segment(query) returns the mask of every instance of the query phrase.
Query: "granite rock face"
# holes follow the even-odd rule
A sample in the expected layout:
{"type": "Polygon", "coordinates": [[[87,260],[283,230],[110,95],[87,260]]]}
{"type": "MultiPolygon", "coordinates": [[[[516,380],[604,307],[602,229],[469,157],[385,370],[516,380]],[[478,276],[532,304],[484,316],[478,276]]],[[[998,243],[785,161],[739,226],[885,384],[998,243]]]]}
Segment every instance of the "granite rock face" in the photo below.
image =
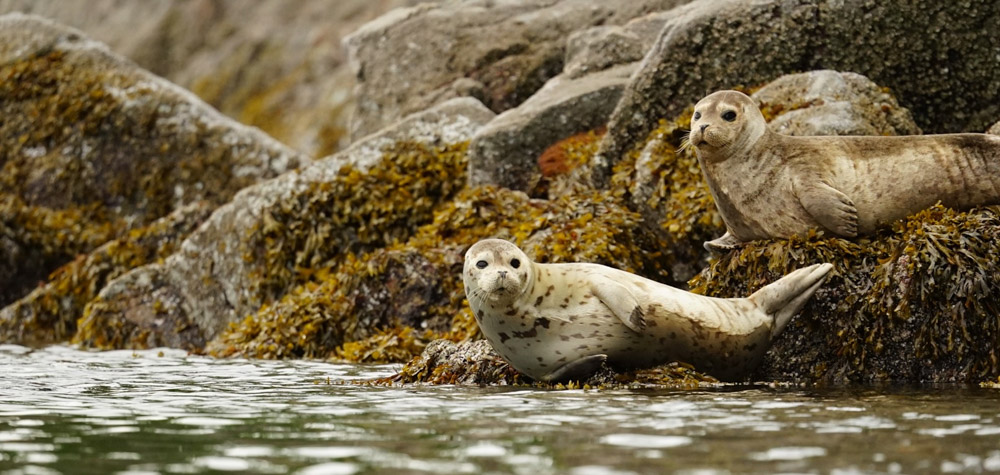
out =
{"type": "Polygon", "coordinates": [[[518,105],[526,100],[548,80],[562,71],[567,37],[575,31],[601,25],[614,25],[651,12],[668,10],[688,0],[646,0],[613,4],[598,1],[536,0],[521,2],[474,1],[431,3],[395,10],[366,25],[345,39],[353,69],[358,80],[357,103],[350,134],[356,138],[372,132],[401,117],[453,97],[470,95],[479,99],[492,110],[499,113],[518,105]]]}
{"type": "Polygon", "coordinates": [[[230,120],[188,92],[144,70],[74,30],[34,16],[11,14],[0,17],[0,117],[0,198],[4,208],[0,213],[2,255],[0,259],[0,306],[22,296],[54,268],[124,232],[144,226],[189,203],[203,200],[215,206],[228,201],[239,189],[298,167],[309,160],[254,128],[230,120]]]}
{"type": "Polygon", "coordinates": [[[309,0],[260,0],[251,4],[238,0],[165,0],[153,2],[138,0],[96,0],[84,2],[68,2],[60,0],[0,0],[0,13],[19,11],[39,15],[79,29],[150,71],[190,90],[223,113],[246,124],[256,126],[282,142],[313,157],[325,156],[346,146],[349,141],[347,132],[353,101],[354,78],[348,66],[340,40],[362,24],[394,8],[413,5],[416,0],[339,0],[334,2],[309,0]]]}
{"type": "Polygon", "coordinates": [[[716,90],[744,86],[751,87],[791,72],[825,69],[857,72],[891,89],[914,114],[919,127],[929,133],[981,131],[1000,114],[1000,61],[995,46],[1000,40],[1000,30],[982,26],[1000,24],[1000,4],[987,0],[964,0],[944,3],[930,0],[912,2],[861,0],[772,0],[749,3],[741,0],[700,0],[675,9],[653,48],[649,51],[613,115],[596,164],[596,183],[605,185],[612,166],[656,127],[658,120],[678,114],[683,107],[716,90]]]}
{"type": "MultiPolygon", "coordinates": [[[[392,168],[382,161],[399,159],[386,153],[398,144],[416,144],[433,147],[465,142],[495,115],[473,98],[455,99],[402,121],[355,144],[341,152],[296,171],[246,189],[217,211],[181,245],[181,250],[161,263],[142,267],[109,283],[88,307],[82,325],[95,331],[78,334],[79,342],[98,347],[144,346],[183,339],[181,347],[198,348],[238,319],[256,311],[261,305],[278,299],[293,285],[297,270],[347,252],[362,252],[383,246],[419,225],[408,220],[430,219],[429,212],[416,213],[411,209],[383,209],[394,202],[366,186],[365,177],[383,168],[392,168]],[[166,326],[155,323],[161,320],[183,322],[166,326]],[[179,335],[192,328],[192,335],[179,335]]],[[[431,185],[426,197],[417,196],[415,205],[433,208],[435,201],[448,195],[431,185]]],[[[393,189],[386,194],[413,193],[417,190],[393,189]]],[[[433,162],[423,165],[434,174],[433,162]]]]}

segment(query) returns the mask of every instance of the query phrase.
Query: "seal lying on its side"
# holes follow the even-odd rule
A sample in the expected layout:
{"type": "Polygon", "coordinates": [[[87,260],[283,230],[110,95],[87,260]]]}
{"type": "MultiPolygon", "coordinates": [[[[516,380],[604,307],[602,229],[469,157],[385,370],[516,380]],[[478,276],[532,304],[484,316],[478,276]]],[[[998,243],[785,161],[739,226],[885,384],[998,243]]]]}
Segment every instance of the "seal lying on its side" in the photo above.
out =
{"type": "Polygon", "coordinates": [[[517,246],[504,240],[488,239],[475,244],[466,252],[463,276],[467,298],[482,332],[499,354],[520,372],[540,381],[586,380],[605,360],[616,369],[645,368],[672,361],[684,361],[724,381],[744,378],[760,363],[772,340],[822,284],[832,264],[819,264],[800,269],[767,286],[747,298],[719,299],[690,293],[616,269],[596,264],[534,264],[517,246]]]}
{"type": "Polygon", "coordinates": [[[1000,204],[1000,137],[986,134],[958,134],[888,137],[864,136],[786,136],[769,131],[758,107],[751,98],[737,91],[718,91],[696,103],[689,140],[696,149],[702,170],[727,229],[724,237],[704,243],[709,250],[731,249],[743,242],[759,239],[785,238],[817,228],[845,238],[868,233],[940,202],[946,206],[961,209],[987,204],[1000,204]]]}

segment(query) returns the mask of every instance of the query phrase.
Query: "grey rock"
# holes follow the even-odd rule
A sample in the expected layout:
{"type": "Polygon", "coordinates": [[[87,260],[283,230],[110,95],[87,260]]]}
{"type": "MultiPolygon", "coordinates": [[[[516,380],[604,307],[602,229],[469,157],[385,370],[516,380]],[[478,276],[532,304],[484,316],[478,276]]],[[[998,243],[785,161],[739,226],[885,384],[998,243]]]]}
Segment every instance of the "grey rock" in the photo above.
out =
{"type": "Polygon", "coordinates": [[[359,137],[372,132],[402,116],[428,107],[460,90],[470,90],[492,110],[499,113],[522,103],[548,80],[562,71],[567,37],[575,31],[601,25],[617,25],[650,12],[670,9],[683,0],[644,0],[611,4],[597,0],[541,0],[513,1],[471,0],[472,1],[431,3],[395,10],[365,25],[344,40],[358,84],[355,113],[351,125],[351,137],[359,137]],[[482,85],[470,89],[452,84],[470,79],[482,85]]]}
{"type": "Polygon", "coordinates": [[[997,135],[1000,135],[1000,122],[996,122],[998,123],[993,124],[987,131],[986,133],[997,135]]]}
{"type": "Polygon", "coordinates": [[[564,75],[574,78],[593,72],[600,71],[612,66],[639,61],[644,56],[646,49],[638,36],[620,26],[601,26],[574,33],[568,38],[564,72],[564,75]]]}
{"type": "MultiPolygon", "coordinates": [[[[254,292],[267,272],[262,252],[249,252],[247,242],[252,231],[269,226],[272,213],[277,213],[281,202],[308,201],[311,186],[332,181],[343,166],[349,164],[361,173],[379,164],[385,148],[399,142],[417,142],[432,145],[452,144],[469,140],[480,127],[495,116],[474,98],[462,98],[449,101],[422,113],[412,115],[380,132],[358,141],[347,149],[294,172],[243,190],[229,203],[216,210],[208,220],[182,244],[181,249],[162,263],[141,267],[111,282],[102,290],[89,313],[90,318],[111,321],[122,319],[142,325],[149,321],[145,316],[161,313],[179,321],[189,321],[207,341],[214,338],[231,323],[257,310],[262,303],[262,296],[254,292]],[[154,308],[150,295],[161,293],[169,297],[171,304],[167,310],[154,308]]],[[[152,333],[161,329],[144,327],[152,333]]],[[[163,341],[175,341],[165,336],[163,341]]]]}
{"type": "MultiPolygon", "coordinates": [[[[601,70],[617,65],[641,60],[656,41],[667,20],[673,16],[670,9],[637,17],[623,25],[605,25],[575,32],[568,38],[564,72],[571,77],[578,77],[584,74],[601,70]]],[[[677,6],[687,3],[691,0],[675,2],[677,6]]]]}
{"type": "Polygon", "coordinates": [[[560,75],[551,80],[528,100],[517,107],[501,114],[476,134],[470,144],[469,155],[469,181],[472,186],[492,184],[523,191],[531,190],[541,177],[537,159],[548,146],[564,138],[599,127],[605,123],[618,101],[630,74],[634,71],[635,64],[627,64],[574,79],[560,75]]]}
{"type": "Polygon", "coordinates": [[[600,151],[595,182],[604,184],[614,163],[645,138],[660,118],[669,118],[714,90],[759,84],[789,73],[805,70],[831,69],[857,72],[892,90],[923,130],[934,133],[981,130],[1000,113],[1000,59],[994,46],[1000,42],[1000,29],[982,26],[1000,24],[1000,3],[989,0],[963,0],[944,3],[933,0],[906,1],[842,0],[772,0],[749,2],[742,0],[699,0],[674,10],[655,46],[648,53],[614,113],[600,151]]]}
{"type": "Polygon", "coordinates": [[[908,109],[899,106],[894,97],[864,76],[853,73],[844,73],[828,70],[782,76],[757,91],[752,96],[767,113],[777,116],[770,121],[768,126],[772,131],[787,135],[916,135],[921,133],[908,109]]]}

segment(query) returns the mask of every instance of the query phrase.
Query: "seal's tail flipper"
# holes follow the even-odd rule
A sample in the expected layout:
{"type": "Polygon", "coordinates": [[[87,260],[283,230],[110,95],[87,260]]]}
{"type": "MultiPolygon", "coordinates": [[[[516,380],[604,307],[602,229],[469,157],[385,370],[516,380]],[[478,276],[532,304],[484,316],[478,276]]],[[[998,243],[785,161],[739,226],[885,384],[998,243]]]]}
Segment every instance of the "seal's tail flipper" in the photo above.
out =
{"type": "Polygon", "coordinates": [[[821,285],[829,272],[833,268],[832,264],[824,263],[799,269],[768,285],[751,295],[749,299],[757,304],[765,313],[774,318],[774,325],[772,329],[772,336],[780,333],[789,320],[796,314],[821,285]]]}

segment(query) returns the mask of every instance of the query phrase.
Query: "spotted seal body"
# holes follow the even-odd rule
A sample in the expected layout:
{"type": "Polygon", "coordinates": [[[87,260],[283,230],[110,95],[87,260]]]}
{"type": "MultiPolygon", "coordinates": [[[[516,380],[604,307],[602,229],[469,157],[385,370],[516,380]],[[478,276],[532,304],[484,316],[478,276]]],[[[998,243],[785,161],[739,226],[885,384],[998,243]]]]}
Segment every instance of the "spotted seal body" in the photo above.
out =
{"type": "Polygon", "coordinates": [[[726,235],[705,245],[710,249],[728,249],[750,240],[789,237],[815,228],[846,238],[869,233],[939,202],[949,207],[964,209],[979,205],[1000,203],[1000,137],[986,134],[954,134],[890,137],[860,136],[786,136],[769,131],[758,107],[750,97],[735,91],[720,91],[705,97],[695,107],[689,140],[696,149],[702,170],[727,229],[726,235]]]}
{"type": "Polygon", "coordinates": [[[496,351],[517,370],[539,381],[584,380],[605,361],[617,369],[643,368],[680,360],[725,381],[744,378],[759,364],[771,342],[823,282],[832,265],[820,264],[800,269],[746,298],[720,299],[693,294],[623,271],[597,264],[534,264],[514,243],[492,239],[477,242],[467,251],[463,272],[466,294],[479,326],[496,351]]]}

